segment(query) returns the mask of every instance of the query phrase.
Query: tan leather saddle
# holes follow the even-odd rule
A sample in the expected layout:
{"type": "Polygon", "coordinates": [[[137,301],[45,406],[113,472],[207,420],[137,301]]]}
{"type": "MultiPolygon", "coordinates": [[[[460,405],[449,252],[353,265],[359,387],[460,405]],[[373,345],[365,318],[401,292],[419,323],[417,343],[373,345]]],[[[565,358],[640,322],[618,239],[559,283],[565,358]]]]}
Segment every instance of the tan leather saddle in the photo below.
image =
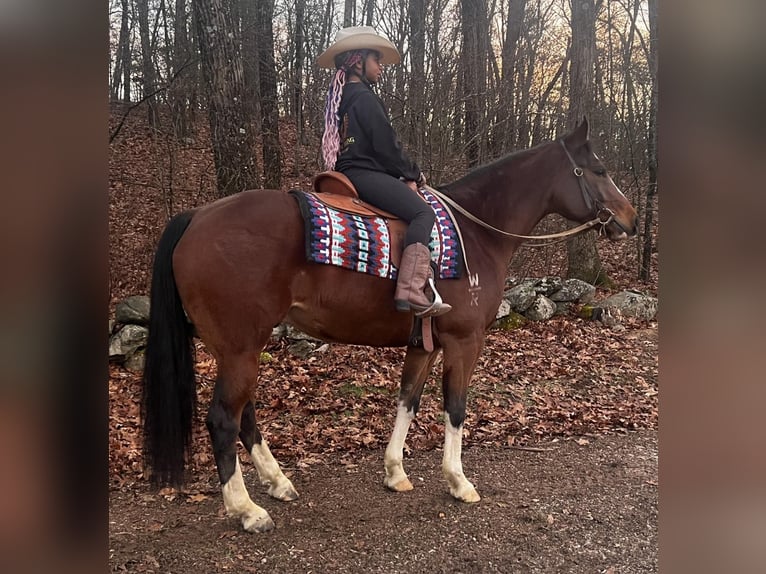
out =
{"type": "Polygon", "coordinates": [[[400,267],[401,257],[407,227],[406,223],[394,215],[388,212],[371,205],[361,200],[352,182],[342,173],[335,171],[325,171],[316,175],[312,182],[315,198],[322,203],[332,208],[345,212],[368,217],[382,217],[388,220],[391,244],[391,259],[395,266],[400,267]]]}
{"type": "Polygon", "coordinates": [[[335,171],[326,171],[316,175],[313,180],[313,189],[322,203],[340,210],[366,216],[379,216],[388,219],[399,220],[395,215],[371,205],[361,200],[352,182],[342,173],[335,171]]]}

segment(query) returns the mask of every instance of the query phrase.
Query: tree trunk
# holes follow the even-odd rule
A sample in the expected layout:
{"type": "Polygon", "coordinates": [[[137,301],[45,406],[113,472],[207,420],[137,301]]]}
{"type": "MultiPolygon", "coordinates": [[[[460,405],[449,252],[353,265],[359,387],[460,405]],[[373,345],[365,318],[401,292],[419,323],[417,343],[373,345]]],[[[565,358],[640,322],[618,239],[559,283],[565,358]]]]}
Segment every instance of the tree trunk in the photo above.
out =
{"type": "Polygon", "coordinates": [[[517,61],[518,44],[521,36],[522,28],[527,0],[510,0],[506,25],[506,33],[502,53],[502,79],[500,99],[503,105],[497,117],[496,128],[500,133],[493,138],[496,143],[495,155],[512,150],[515,143],[515,135],[518,129],[517,122],[518,117],[515,96],[516,89],[515,80],[517,61]]]}
{"type": "Polygon", "coordinates": [[[208,111],[219,196],[224,196],[257,186],[257,176],[253,153],[253,139],[250,118],[243,101],[244,91],[244,77],[240,51],[231,17],[231,6],[222,0],[193,0],[193,5],[197,18],[199,45],[208,97],[208,111]]]}
{"type": "Polygon", "coordinates": [[[364,0],[363,13],[365,25],[369,26],[373,26],[374,14],[375,0],[364,0]]]}
{"type": "Polygon", "coordinates": [[[156,76],[152,57],[148,13],[148,0],[136,0],[139,25],[139,31],[142,53],[143,95],[147,102],[148,108],[148,119],[149,125],[153,128],[159,125],[159,120],[155,94],[156,88],[156,76]]]}
{"type": "Polygon", "coordinates": [[[274,0],[260,0],[256,5],[256,41],[258,53],[258,65],[261,119],[262,149],[264,180],[264,187],[272,189],[279,189],[281,185],[282,155],[279,134],[279,117],[274,49],[273,21],[274,15],[274,0]]]}
{"type": "Polygon", "coordinates": [[[533,146],[537,145],[547,138],[543,138],[542,129],[542,117],[551,93],[566,69],[570,51],[569,46],[567,52],[567,56],[562,62],[555,74],[544,90],[539,100],[534,122],[533,127],[531,145],[533,146]]]}
{"type": "Polygon", "coordinates": [[[344,5],[344,10],[343,27],[349,27],[354,25],[356,4],[355,0],[345,0],[344,5]]]}
{"type": "Polygon", "coordinates": [[[409,110],[408,108],[410,134],[409,141],[415,156],[421,157],[424,145],[425,94],[426,90],[425,81],[425,0],[410,0],[409,7],[411,79],[409,91],[409,110]]]}
{"type": "Polygon", "coordinates": [[[130,12],[129,0],[122,0],[121,24],[113,78],[112,80],[111,97],[112,101],[117,101],[130,102],[130,85],[132,66],[132,61],[130,43],[129,11],[130,12]],[[122,86],[122,98],[120,98],[120,89],[122,86]]]}
{"type": "Polygon", "coordinates": [[[185,138],[189,135],[188,114],[187,83],[188,74],[184,73],[190,62],[190,55],[188,33],[188,23],[186,9],[186,0],[175,0],[174,40],[173,51],[173,69],[174,79],[170,89],[170,97],[175,135],[178,139],[185,138]]]}
{"type": "Polygon", "coordinates": [[[466,155],[469,167],[473,167],[481,163],[482,135],[479,128],[483,124],[482,117],[485,109],[486,89],[486,46],[488,36],[486,0],[461,0],[461,12],[463,43],[463,57],[462,64],[465,107],[464,118],[465,129],[464,134],[466,155]]]}
{"type": "Polygon", "coordinates": [[[261,133],[260,86],[260,81],[258,59],[256,7],[252,0],[240,0],[241,25],[242,29],[242,55],[244,75],[245,97],[245,104],[254,122],[254,133],[261,133]]]}
{"type": "MultiPolygon", "coordinates": [[[[572,36],[572,56],[570,64],[569,88],[570,102],[567,124],[569,129],[576,127],[585,116],[590,116],[594,108],[593,93],[595,62],[595,26],[596,12],[594,0],[573,0],[571,20],[572,36]]],[[[593,231],[580,235],[568,241],[568,266],[567,277],[580,279],[593,284],[609,284],[609,278],[605,275],[596,246],[596,236],[593,231]]]]}
{"type": "MultiPolygon", "coordinates": [[[[291,107],[297,130],[298,142],[302,145],[307,144],[305,133],[305,124],[303,108],[303,86],[305,51],[305,16],[306,0],[297,0],[296,4],[295,27],[295,49],[292,98],[291,107]]],[[[295,163],[295,170],[299,169],[297,160],[295,163]]]]}
{"type": "Polygon", "coordinates": [[[649,177],[644,218],[643,247],[639,276],[642,281],[649,281],[651,268],[651,257],[653,249],[652,226],[654,203],[654,198],[657,193],[658,164],[657,159],[657,108],[658,98],[657,51],[658,33],[657,10],[657,0],[648,0],[648,7],[650,35],[650,58],[651,92],[648,135],[648,157],[649,177]]]}

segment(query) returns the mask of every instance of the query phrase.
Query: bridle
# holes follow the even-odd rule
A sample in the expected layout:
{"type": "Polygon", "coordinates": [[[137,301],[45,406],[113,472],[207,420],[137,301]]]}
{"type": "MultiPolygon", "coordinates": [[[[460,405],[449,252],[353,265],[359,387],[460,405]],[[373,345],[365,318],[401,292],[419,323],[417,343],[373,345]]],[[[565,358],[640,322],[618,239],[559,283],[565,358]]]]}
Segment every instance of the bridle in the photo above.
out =
{"type": "Polygon", "coordinates": [[[614,220],[614,215],[613,211],[605,207],[601,201],[593,194],[584,176],[584,171],[582,167],[578,166],[568,149],[563,139],[560,139],[559,141],[563,149],[573,168],[573,172],[578,182],[581,189],[584,202],[589,210],[593,210],[595,205],[597,212],[597,218],[601,225],[600,233],[603,233],[605,227],[614,220]],[[606,214],[606,219],[602,219],[602,214],[606,214]]]}
{"type": "MultiPolygon", "coordinates": [[[[543,240],[551,240],[544,243],[535,243],[523,242],[522,246],[539,247],[544,247],[564,241],[568,238],[598,226],[600,235],[604,233],[607,225],[614,221],[614,213],[601,202],[592,192],[585,179],[583,167],[578,166],[565,144],[564,139],[559,140],[567,157],[572,165],[574,174],[582,191],[583,199],[588,209],[597,210],[595,218],[576,227],[559,233],[533,236],[515,234],[501,230],[481,220],[466,210],[452,199],[435,189],[427,185],[423,186],[432,194],[442,200],[453,221],[457,222],[449,207],[451,207],[472,221],[489,230],[505,236],[536,241],[543,240]]],[[[462,237],[456,222],[456,227],[462,245],[462,237]]]]}

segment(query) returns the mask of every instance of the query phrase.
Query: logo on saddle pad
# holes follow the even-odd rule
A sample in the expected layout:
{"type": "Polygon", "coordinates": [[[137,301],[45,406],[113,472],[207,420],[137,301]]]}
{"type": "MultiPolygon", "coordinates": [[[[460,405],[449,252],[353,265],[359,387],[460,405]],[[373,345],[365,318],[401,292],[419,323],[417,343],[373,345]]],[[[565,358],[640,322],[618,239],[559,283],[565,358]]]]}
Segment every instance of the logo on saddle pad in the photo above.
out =
{"type": "MultiPolygon", "coordinates": [[[[323,203],[316,194],[291,189],[291,194],[297,199],[305,224],[305,239],[307,259],[312,262],[338,266],[348,269],[394,280],[397,275],[397,266],[401,258],[406,224],[399,220],[385,218],[379,215],[363,215],[340,209],[323,203]]],[[[436,197],[424,190],[420,190],[420,194],[433,208],[436,216],[429,247],[440,278],[444,279],[460,277],[462,272],[462,257],[456,229],[446,210],[436,197]]]]}

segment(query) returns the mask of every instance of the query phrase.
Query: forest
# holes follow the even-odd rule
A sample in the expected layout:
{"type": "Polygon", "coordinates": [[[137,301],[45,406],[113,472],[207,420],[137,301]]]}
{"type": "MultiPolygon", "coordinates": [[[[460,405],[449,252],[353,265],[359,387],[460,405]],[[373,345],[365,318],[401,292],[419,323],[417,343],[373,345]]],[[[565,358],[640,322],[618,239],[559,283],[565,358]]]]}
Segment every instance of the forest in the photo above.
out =
{"type": "MultiPolygon", "coordinates": [[[[636,0],[411,0],[407,2],[279,0],[231,1],[110,0],[109,96],[111,105],[110,138],[113,156],[120,154],[124,124],[140,114],[151,131],[151,181],[120,180],[120,186],[144,185],[143,195],[155,199],[167,218],[181,208],[247,189],[305,186],[320,169],[319,146],[329,71],[318,68],[315,60],[341,26],[370,24],[400,48],[402,64],[387,69],[377,89],[386,104],[402,144],[423,168],[432,183],[446,182],[505,154],[556,138],[588,116],[598,153],[641,216],[642,226],[635,247],[635,278],[650,281],[657,234],[657,181],[656,120],[657,110],[656,1],[636,0]],[[206,145],[215,180],[203,183],[204,173],[184,174],[184,159],[206,145]]],[[[569,243],[567,275],[599,283],[607,281],[592,234],[569,243]]],[[[543,225],[564,228],[562,222],[546,221],[543,225]]],[[[548,262],[556,256],[548,252],[543,257],[548,262]]]]}

